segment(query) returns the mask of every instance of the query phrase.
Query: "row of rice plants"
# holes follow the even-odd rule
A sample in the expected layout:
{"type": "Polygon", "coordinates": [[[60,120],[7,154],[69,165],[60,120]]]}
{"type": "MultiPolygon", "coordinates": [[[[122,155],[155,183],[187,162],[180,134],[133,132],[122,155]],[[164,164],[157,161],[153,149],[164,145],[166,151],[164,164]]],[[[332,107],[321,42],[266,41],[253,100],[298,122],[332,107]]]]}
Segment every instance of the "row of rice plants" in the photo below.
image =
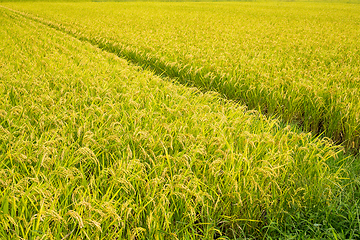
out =
{"type": "MultiPolygon", "coordinates": [[[[320,210],[329,205],[340,187],[340,179],[345,173],[342,168],[330,169],[328,162],[342,162],[341,148],[333,145],[326,139],[321,140],[290,127],[281,127],[276,119],[269,119],[255,111],[247,111],[245,107],[224,99],[215,93],[203,93],[162,79],[129,64],[124,60],[65,34],[0,7],[0,91],[0,235],[2,239],[74,239],[78,237],[82,239],[215,239],[261,236],[272,232],[270,227],[272,223],[281,224],[308,209],[320,210]]],[[[309,230],[316,223],[309,219],[309,230]]]]}
{"type": "Polygon", "coordinates": [[[10,4],[9,6],[44,17],[61,26],[65,30],[119,54],[143,65],[151,67],[157,71],[171,77],[178,77],[182,82],[192,84],[198,87],[217,91],[227,97],[245,104],[252,109],[259,109],[263,112],[281,117],[284,121],[296,123],[304,130],[320,133],[356,151],[360,145],[360,106],[359,102],[360,72],[360,56],[358,40],[360,36],[360,5],[353,4],[303,3],[274,3],[116,3],[10,4]]]}

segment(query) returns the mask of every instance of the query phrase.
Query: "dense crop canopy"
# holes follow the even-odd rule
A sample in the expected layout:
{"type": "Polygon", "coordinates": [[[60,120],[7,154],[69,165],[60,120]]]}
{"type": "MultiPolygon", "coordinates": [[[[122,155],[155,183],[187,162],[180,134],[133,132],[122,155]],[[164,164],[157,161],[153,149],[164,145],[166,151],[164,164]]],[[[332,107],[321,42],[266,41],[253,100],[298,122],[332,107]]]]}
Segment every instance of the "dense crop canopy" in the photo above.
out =
{"type": "Polygon", "coordinates": [[[252,109],[258,109],[269,114],[274,114],[289,122],[298,123],[304,130],[321,133],[355,150],[360,146],[360,66],[360,8],[358,4],[293,3],[266,3],[129,3],[47,4],[10,5],[18,9],[29,12],[62,24],[63,29],[74,33],[79,37],[84,37],[96,44],[110,44],[112,51],[117,52],[141,64],[148,65],[169,76],[181,78],[180,80],[203,88],[217,91],[229,98],[240,101],[252,109]]]}
{"type": "Polygon", "coordinates": [[[327,162],[335,159],[340,148],[325,140],[316,139],[289,126],[282,129],[277,120],[270,119],[230,101],[224,100],[214,93],[205,93],[164,80],[129,64],[124,60],[63,33],[4,9],[0,8],[0,184],[0,238],[51,239],[81,238],[98,239],[165,239],[169,237],[183,239],[211,239],[221,236],[235,238],[251,234],[259,236],[264,232],[259,232],[269,221],[282,223],[288,214],[300,214],[304,209],[319,208],[331,202],[342,169],[330,171],[327,162]]]}

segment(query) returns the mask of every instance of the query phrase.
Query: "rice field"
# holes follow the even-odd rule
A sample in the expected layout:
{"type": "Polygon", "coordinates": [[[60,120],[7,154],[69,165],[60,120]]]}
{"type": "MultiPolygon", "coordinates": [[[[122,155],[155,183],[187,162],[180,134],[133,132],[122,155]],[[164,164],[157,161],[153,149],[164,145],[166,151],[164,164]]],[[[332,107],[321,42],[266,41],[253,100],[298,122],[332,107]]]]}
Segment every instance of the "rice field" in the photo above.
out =
{"type": "Polygon", "coordinates": [[[110,50],[121,54],[128,59],[152,68],[161,73],[202,89],[216,91],[225,97],[239,102],[268,115],[276,115],[285,122],[297,124],[305,131],[328,137],[357,153],[360,146],[360,105],[359,101],[360,75],[360,48],[358,43],[360,38],[360,4],[318,3],[295,3],[267,2],[260,3],[95,3],[11,4],[15,8],[35,15],[54,24],[60,24],[62,29],[110,50]]]}
{"type": "Polygon", "coordinates": [[[248,3],[170,3],[0,3],[0,239],[281,239],[355,239],[360,237],[359,180],[360,161],[345,149],[357,152],[359,104],[355,100],[359,84],[358,46],[354,42],[359,30],[355,28],[359,7],[345,4],[263,3],[255,5],[248,3]],[[291,47],[284,39],[300,29],[293,17],[295,12],[288,6],[297,6],[305,15],[306,21],[299,14],[298,21],[305,23],[309,20],[307,31],[320,33],[303,37],[291,47]],[[325,6],[343,18],[337,31],[344,32],[342,37],[328,24],[311,25],[322,16],[336,21],[331,14],[313,15],[325,6]],[[323,42],[324,38],[334,44],[340,39],[344,45],[341,51],[323,42]],[[339,122],[331,131],[327,124],[327,114],[339,122]],[[273,20],[273,31],[265,32],[260,25],[273,20]],[[313,128],[309,116],[323,122],[320,129],[313,128]],[[317,47],[312,54],[307,52],[312,44],[300,48],[300,43],[311,42],[317,47]],[[306,99],[324,101],[318,107],[307,105],[306,99]],[[310,69],[304,58],[312,56],[316,64],[310,69]],[[291,22],[279,30],[279,20],[291,22]],[[283,112],[277,109],[278,104],[286,104],[283,112]],[[334,133],[341,127],[342,140],[334,133]],[[335,63],[325,64],[332,57],[337,57],[335,63]],[[245,24],[240,35],[240,19],[245,24]],[[303,113],[304,108],[315,113],[303,113]],[[338,139],[343,145],[333,144],[338,139]],[[324,37],[332,32],[333,38],[324,37]],[[284,63],[274,62],[275,57],[284,63]],[[268,76],[265,69],[272,69],[268,76]],[[347,112],[340,108],[347,105],[347,112]],[[278,4],[277,11],[271,7],[278,4]]]}

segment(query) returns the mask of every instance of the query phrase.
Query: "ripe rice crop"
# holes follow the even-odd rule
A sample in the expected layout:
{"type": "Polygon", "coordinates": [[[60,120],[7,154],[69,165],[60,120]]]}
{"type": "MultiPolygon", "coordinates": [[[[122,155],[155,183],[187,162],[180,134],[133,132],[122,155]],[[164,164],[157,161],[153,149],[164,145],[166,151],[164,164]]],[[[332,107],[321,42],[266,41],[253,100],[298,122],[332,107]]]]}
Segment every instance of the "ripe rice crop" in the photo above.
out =
{"type": "Polygon", "coordinates": [[[331,204],[341,186],[341,180],[346,174],[343,168],[330,168],[329,162],[343,163],[346,159],[340,154],[341,147],[333,145],[329,140],[315,138],[290,126],[283,127],[278,120],[266,117],[255,111],[250,111],[233,101],[225,100],[213,92],[204,93],[158,77],[115,56],[61,32],[0,7],[0,196],[0,235],[2,239],[116,239],[225,239],[251,236],[262,237],[270,229],[268,224],[283,223],[309,209],[324,209],[331,204]]]}
{"type": "Polygon", "coordinates": [[[181,81],[204,89],[217,91],[222,95],[245,104],[251,109],[257,109],[269,115],[276,115],[284,121],[298,124],[303,130],[318,133],[330,138],[357,152],[360,145],[360,60],[359,42],[360,36],[360,4],[302,3],[289,3],[271,2],[267,3],[103,3],[10,4],[14,8],[37,15],[54,25],[59,25],[64,31],[69,32],[143,65],[149,66],[158,72],[171,77],[177,77],[181,81]]]}

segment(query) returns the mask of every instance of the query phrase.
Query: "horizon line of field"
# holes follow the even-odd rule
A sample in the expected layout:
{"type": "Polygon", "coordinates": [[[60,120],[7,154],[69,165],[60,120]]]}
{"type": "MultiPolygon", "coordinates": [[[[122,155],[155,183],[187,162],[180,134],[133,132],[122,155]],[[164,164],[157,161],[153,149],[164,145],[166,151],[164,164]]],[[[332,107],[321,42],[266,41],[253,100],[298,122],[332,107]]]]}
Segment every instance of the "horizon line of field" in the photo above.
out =
{"type": "MultiPolygon", "coordinates": [[[[207,71],[206,73],[194,69],[190,64],[185,66],[179,63],[170,63],[154,56],[151,53],[139,51],[135,46],[129,45],[125,45],[119,42],[115,42],[106,38],[99,36],[87,36],[79,29],[66,27],[66,23],[56,22],[25,12],[20,11],[0,5],[1,7],[27,19],[34,21],[64,33],[69,35],[83,42],[87,42],[96,47],[102,50],[116,55],[140,67],[145,70],[150,70],[156,75],[169,78],[178,82],[186,86],[190,86],[198,88],[201,92],[214,91],[219,93],[223,98],[234,101],[245,106],[250,110],[254,109],[269,117],[275,117],[267,112],[267,108],[262,108],[259,106],[252,106],[249,104],[252,99],[241,98],[232,91],[227,91],[234,86],[228,81],[223,81],[227,76],[212,72],[207,71]]],[[[330,137],[336,144],[345,146],[346,150],[356,155],[359,152],[360,142],[359,136],[355,135],[352,139],[330,137]]],[[[287,122],[281,118],[283,117],[277,114],[276,117],[285,124],[291,124],[296,126],[305,132],[312,132],[315,136],[322,137],[327,137],[321,123],[323,119],[321,120],[317,131],[306,130],[302,122],[287,122]]],[[[250,86],[243,86],[245,91],[250,91],[250,86]]],[[[343,136],[347,133],[341,132],[340,135],[343,136]]]]}

